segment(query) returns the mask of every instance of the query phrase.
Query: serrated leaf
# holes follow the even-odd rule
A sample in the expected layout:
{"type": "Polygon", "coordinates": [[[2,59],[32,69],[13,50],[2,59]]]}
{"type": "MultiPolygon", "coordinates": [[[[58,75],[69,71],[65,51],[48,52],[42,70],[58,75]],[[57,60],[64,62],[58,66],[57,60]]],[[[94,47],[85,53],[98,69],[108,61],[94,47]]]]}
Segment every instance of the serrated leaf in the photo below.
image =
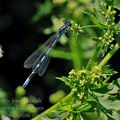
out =
{"type": "Polygon", "coordinates": [[[119,88],[115,85],[111,83],[110,85],[109,83],[108,90],[111,90],[106,93],[110,94],[117,94],[119,90],[119,88]]]}
{"type": "Polygon", "coordinates": [[[102,25],[95,16],[91,13],[86,11],[85,13],[88,15],[93,23],[98,26],[102,29],[103,29],[103,26],[102,25]]]}
{"type": "Polygon", "coordinates": [[[113,80],[113,83],[109,83],[108,88],[110,90],[106,93],[111,94],[117,94],[119,91],[119,87],[116,85],[117,81],[116,79],[115,83],[113,80]]]}
{"type": "Polygon", "coordinates": [[[114,100],[114,97],[112,101],[112,97],[110,95],[106,94],[100,94],[102,95],[98,94],[101,96],[98,97],[99,101],[103,107],[104,106],[107,110],[120,110],[120,100],[114,100]]]}
{"type": "Polygon", "coordinates": [[[66,111],[62,111],[56,110],[54,111],[49,114],[47,114],[41,115],[33,119],[34,120],[64,120],[69,114],[70,113],[66,111]]]}
{"type": "Polygon", "coordinates": [[[120,79],[116,79],[118,80],[115,80],[111,83],[109,83],[108,88],[109,89],[108,94],[117,94],[119,92],[120,88],[120,79]]]}
{"type": "Polygon", "coordinates": [[[109,65],[107,65],[102,68],[103,74],[108,75],[106,76],[111,76],[117,73],[117,71],[116,71],[112,69],[111,69],[109,65]]]}
{"type": "Polygon", "coordinates": [[[108,120],[106,115],[103,113],[102,112],[99,114],[96,112],[84,112],[86,113],[82,113],[81,115],[83,119],[84,120],[108,120]]]}
{"type": "Polygon", "coordinates": [[[64,82],[66,82],[64,83],[68,86],[70,86],[70,83],[68,79],[70,78],[66,77],[62,76],[64,77],[55,77],[58,79],[64,82]]]}
{"type": "Polygon", "coordinates": [[[99,88],[92,89],[95,91],[93,92],[95,92],[103,94],[117,94],[119,91],[120,87],[118,87],[118,80],[116,80],[111,83],[107,83],[99,88]],[[116,86],[116,84],[117,84],[117,85],[116,86]]]}
{"type": "Polygon", "coordinates": [[[120,111],[113,111],[113,118],[116,120],[120,120],[120,111]]]}

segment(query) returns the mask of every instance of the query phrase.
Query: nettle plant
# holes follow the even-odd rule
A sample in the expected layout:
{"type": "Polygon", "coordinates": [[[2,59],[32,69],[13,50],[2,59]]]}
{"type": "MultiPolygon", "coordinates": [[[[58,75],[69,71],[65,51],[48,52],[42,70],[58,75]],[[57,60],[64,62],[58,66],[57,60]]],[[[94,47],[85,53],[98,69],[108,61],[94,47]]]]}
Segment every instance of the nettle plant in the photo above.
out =
{"type": "MultiPolygon", "coordinates": [[[[117,12],[120,8],[120,4],[119,0],[111,1],[113,0],[97,0],[99,1],[95,1],[94,8],[94,13],[86,11],[85,14],[87,14],[91,20],[94,24],[85,26],[81,26],[77,24],[74,22],[72,22],[72,34],[69,39],[69,40],[71,51],[68,56],[67,52],[63,52],[61,56],[65,55],[66,59],[72,59],[75,67],[76,68],[70,71],[68,76],[66,78],[65,76],[57,78],[58,79],[65,83],[65,85],[69,86],[71,90],[71,92],[65,97],[57,103],[33,119],[34,120],[120,120],[120,79],[118,78],[114,80],[111,80],[111,76],[115,75],[113,74],[118,74],[118,72],[112,69],[110,65],[108,65],[108,62],[116,52],[119,48],[120,42],[120,24],[119,20],[115,17],[119,14],[117,12]],[[86,66],[83,66],[77,62],[80,55],[81,51],[79,44],[80,44],[81,34],[85,35],[85,29],[88,28],[92,28],[99,32],[99,37],[89,36],[96,41],[96,42],[93,54],[88,61],[86,66]]],[[[59,51],[53,50],[53,54],[50,55],[54,57],[56,52],[59,53],[59,51]]]]}

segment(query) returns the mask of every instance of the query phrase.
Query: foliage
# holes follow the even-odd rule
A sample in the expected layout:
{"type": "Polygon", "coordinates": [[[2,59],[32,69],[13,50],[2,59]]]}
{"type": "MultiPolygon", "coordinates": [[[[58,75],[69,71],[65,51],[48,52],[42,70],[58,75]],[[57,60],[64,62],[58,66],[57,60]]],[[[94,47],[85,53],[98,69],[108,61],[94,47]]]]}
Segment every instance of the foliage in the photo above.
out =
{"type": "MultiPolygon", "coordinates": [[[[117,71],[112,69],[108,62],[113,56],[119,48],[120,44],[120,22],[118,19],[120,7],[120,0],[83,0],[45,0],[45,2],[37,4],[37,10],[31,19],[31,24],[41,23],[42,20],[44,24],[40,24],[40,30],[38,27],[37,31],[46,34],[50,34],[57,31],[63,23],[63,19],[70,19],[72,24],[71,29],[68,33],[61,38],[59,47],[53,50],[50,55],[53,57],[71,61],[73,68],[69,73],[68,76],[56,77],[58,79],[71,89],[69,94],[65,96],[65,93],[61,90],[54,93],[50,96],[49,101],[56,104],[54,105],[39,115],[32,119],[35,120],[120,120],[120,78],[113,79],[114,75],[117,74],[117,71]]],[[[16,88],[15,95],[14,99],[9,99],[7,93],[0,88],[0,114],[2,120],[7,119],[11,119],[16,120],[23,117],[31,117],[37,113],[38,111],[33,102],[37,98],[31,97],[26,97],[24,88],[20,86],[16,88]],[[31,99],[35,99],[31,101],[31,99]]],[[[4,56],[3,55],[2,47],[0,45],[0,57],[4,56]]]]}
{"type": "MultiPolygon", "coordinates": [[[[11,118],[12,120],[16,120],[20,118],[29,117],[35,114],[35,112],[36,114],[38,110],[37,109],[33,104],[34,104],[31,100],[30,102],[31,97],[26,97],[25,95],[25,91],[23,87],[20,86],[16,88],[16,92],[15,95],[16,95],[14,99],[8,99],[7,96],[6,92],[1,89],[0,90],[0,115],[2,120],[6,119],[10,119],[11,118]]],[[[35,97],[34,99],[36,99],[35,97]]]]}
{"type": "Polygon", "coordinates": [[[76,1],[72,0],[67,1],[65,0],[60,1],[56,0],[46,0],[45,3],[39,5],[37,13],[33,16],[32,21],[34,23],[39,21],[43,19],[48,16],[52,16],[50,21],[53,23],[53,27],[48,27],[43,29],[44,34],[49,34],[53,31],[56,31],[62,23],[60,22],[64,19],[71,19],[72,23],[71,31],[69,37],[64,36],[60,42],[60,43],[64,45],[61,51],[61,48],[53,50],[51,56],[68,60],[72,61],[74,69],[70,71],[68,76],[58,77],[56,78],[65,83],[65,85],[69,86],[71,90],[70,94],[69,94],[50,108],[39,115],[32,120],[120,120],[120,97],[119,93],[120,89],[120,79],[114,80],[113,79],[111,83],[111,76],[118,73],[112,69],[110,65],[106,65],[110,59],[115,53],[119,48],[120,23],[116,21],[116,17],[117,13],[116,9],[119,10],[120,8],[119,4],[119,0],[98,0],[93,2],[92,0],[87,0],[83,1],[77,0],[76,1]],[[66,48],[65,45],[67,45],[69,49],[66,48]]]}

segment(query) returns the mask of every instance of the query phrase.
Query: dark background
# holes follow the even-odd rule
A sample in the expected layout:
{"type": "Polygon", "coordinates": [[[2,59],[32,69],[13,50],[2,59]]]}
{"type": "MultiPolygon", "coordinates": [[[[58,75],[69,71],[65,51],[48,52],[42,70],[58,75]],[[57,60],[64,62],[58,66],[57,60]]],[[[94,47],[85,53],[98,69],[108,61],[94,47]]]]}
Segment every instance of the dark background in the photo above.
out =
{"type": "MultiPolygon", "coordinates": [[[[1,0],[0,3],[0,43],[2,46],[4,52],[3,56],[0,60],[0,87],[7,91],[9,96],[12,97],[14,96],[14,92],[16,87],[22,85],[27,77],[28,77],[32,70],[23,68],[23,64],[24,62],[27,58],[39,45],[41,43],[45,42],[50,36],[45,35],[37,31],[38,27],[39,29],[42,23],[42,25],[46,24],[47,20],[41,22],[41,21],[37,23],[33,23],[30,21],[32,17],[35,14],[36,10],[35,4],[36,6],[38,2],[42,2],[44,1],[32,0],[13,0],[9,1],[5,0],[1,0]]],[[[37,75],[35,75],[30,83],[26,89],[26,94],[29,95],[33,95],[37,97],[37,98],[41,98],[44,105],[48,107],[49,106],[48,97],[51,93],[55,92],[60,89],[64,89],[65,91],[69,91],[68,90],[63,83],[58,80],[55,79],[56,76],[68,75],[67,74],[72,68],[71,62],[69,65],[69,62],[64,60],[52,58],[52,59],[46,72],[41,78],[37,75]]],[[[49,23],[49,18],[48,21],[49,23]]]]}

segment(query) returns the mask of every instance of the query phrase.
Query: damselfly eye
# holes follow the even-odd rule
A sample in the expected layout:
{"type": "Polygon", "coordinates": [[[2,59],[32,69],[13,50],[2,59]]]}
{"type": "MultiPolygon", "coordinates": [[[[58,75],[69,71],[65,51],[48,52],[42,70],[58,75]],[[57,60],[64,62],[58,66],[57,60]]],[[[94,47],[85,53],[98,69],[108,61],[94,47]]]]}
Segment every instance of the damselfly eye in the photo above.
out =
{"type": "Polygon", "coordinates": [[[65,20],[63,21],[65,25],[70,26],[71,26],[71,22],[69,20],[65,20]]]}

